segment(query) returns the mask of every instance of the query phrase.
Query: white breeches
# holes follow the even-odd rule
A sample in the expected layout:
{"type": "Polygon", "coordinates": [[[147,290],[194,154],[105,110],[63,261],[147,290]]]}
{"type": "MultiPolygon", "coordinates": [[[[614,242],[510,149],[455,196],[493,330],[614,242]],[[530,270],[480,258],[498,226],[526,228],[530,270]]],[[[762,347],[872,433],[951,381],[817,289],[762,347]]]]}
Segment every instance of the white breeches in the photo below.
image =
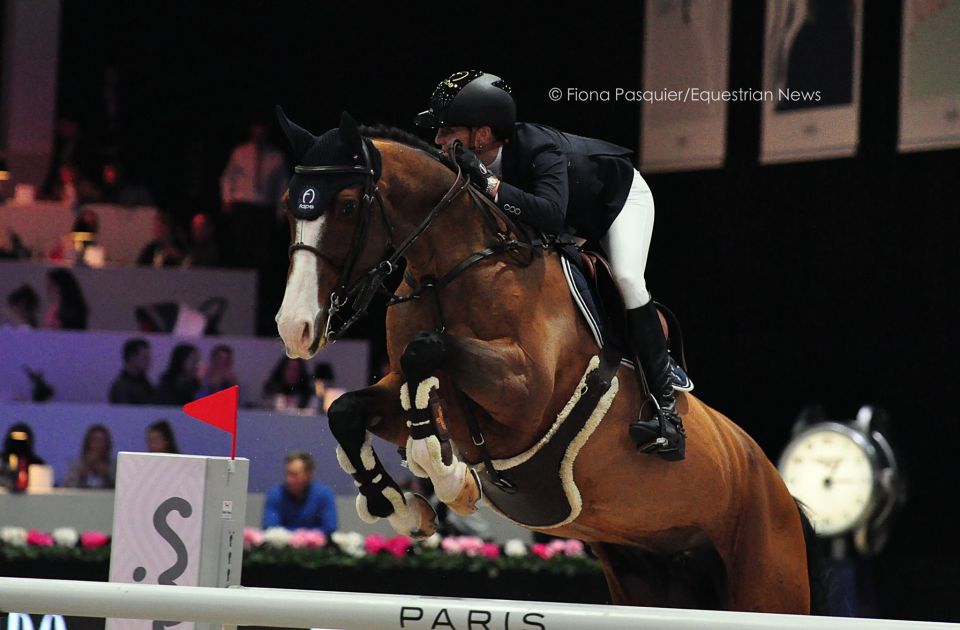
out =
{"type": "Polygon", "coordinates": [[[651,299],[644,278],[645,268],[650,247],[654,221],[654,202],[651,190],[638,171],[635,171],[631,187],[623,207],[601,242],[608,255],[613,274],[620,287],[627,309],[634,309],[646,305],[651,299]]]}

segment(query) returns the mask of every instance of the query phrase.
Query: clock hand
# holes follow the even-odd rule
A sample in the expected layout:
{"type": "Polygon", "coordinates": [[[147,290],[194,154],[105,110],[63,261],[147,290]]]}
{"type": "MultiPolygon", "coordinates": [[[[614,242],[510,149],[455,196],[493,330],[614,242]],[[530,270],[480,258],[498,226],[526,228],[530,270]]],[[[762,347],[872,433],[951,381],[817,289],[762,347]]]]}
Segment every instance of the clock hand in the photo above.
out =
{"type": "Polygon", "coordinates": [[[831,479],[832,483],[850,483],[863,482],[864,480],[859,478],[853,477],[832,477],[831,479]]]}

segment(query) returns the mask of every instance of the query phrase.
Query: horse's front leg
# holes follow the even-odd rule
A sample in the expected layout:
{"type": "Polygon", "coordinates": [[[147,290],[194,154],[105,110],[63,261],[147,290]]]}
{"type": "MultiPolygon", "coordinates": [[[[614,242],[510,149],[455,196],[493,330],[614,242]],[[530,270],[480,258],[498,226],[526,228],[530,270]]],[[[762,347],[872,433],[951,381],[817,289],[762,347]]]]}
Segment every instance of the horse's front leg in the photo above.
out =
{"type": "Polygon", "coordinates": [[[527,363],[515,343],[488,342],[457,336],[443,336],[434,332],[422,332],[415,335],[402,354],[400,362],[407,381],[400,389],[401,405],[409,414],[410,436],[406,448],[410,469],[415,475],[431,478],[438,498],[460,514],[466,515],[476,511],[481,495],[480,483],[475,471],[471,469],[454,454],[443,416],[443,407],[439,397],[439,380],[434,374],[442,367],[445,373],[452,374],[451,363],[467,366],[471,378],[458,381],[458,386],[485,409],[507,410],[504,404],[510,405],[513,412],[524,405],[530,379],[526,373],[527,363]],[[465,381],[486,383],[478,386],[464,386],[465,381]]]}
{"type": "Polygon", "coordinates": [[[439,380],[435,375],[446,355],[445,338],[434,332],[420,332],[404,349],[399,361],[406,379],[399,391],[401,407],[407,414],[410,431],[406,446],[406,455],[411,472],[419,477],[431,479],[437,498],[463,516],[475,512],[481,496],[480,484],[475,472],[455,456],[443,415],[443,406],[439,397],[439,380]]]}
{"type": "Polygon", "coordinates": [[[359,492],[356,505],[358,514],[365,522],[371,523],[386,517],[397,532],[419,539],[428,537],[437,531],[437,518],[433,509],[425,499],[412,493],[404,493],[384,468],[372,446],[371,433],[399,445],[405,445],[407,432],[399,403],[399,395],[402,378],[394,371],[372,386],[342,395],[331,406],[328,412],[330,428],[338,443],[336,454],[340,466],[353,477],[359,492]]]}

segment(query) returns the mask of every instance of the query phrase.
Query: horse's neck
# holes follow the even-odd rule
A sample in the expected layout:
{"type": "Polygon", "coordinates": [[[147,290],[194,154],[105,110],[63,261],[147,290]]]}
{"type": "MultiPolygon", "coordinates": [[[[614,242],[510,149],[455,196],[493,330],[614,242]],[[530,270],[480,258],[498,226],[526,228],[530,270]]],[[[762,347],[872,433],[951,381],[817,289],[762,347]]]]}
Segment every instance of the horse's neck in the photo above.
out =
{"type": "MultiPolygon", "coordinates": [[[[481,214],[484,210],[476,207],[465,190],[446,207],[441,210],[427,228],[405,253],[408,271],[415,277],[433,276],[442,277],[470,255],[489,246],[492,236],[488,234],[481,214]]],[[[402,178],[407,182],[416,181],[422,182],[415,193],[390,200],[401,221],[402,228],[394,236],[397,245],[422,223],[453,185],[456,177],[441,164],[425,156],[422,160],[427,160],[426,166],[414,161],[402,178]]],[[[410,186],[401,186],[406,190],[410,190],[410,186]]]]}

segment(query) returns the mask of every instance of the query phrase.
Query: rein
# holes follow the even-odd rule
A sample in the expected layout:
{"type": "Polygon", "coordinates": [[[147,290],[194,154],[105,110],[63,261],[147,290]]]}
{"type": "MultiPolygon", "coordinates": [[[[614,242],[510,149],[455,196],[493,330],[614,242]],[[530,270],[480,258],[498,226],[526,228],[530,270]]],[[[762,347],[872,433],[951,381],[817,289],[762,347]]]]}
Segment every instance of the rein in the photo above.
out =
{"type": "MultiPolygon", "coordinates": [[[[365,177],[360,212],[360,221],[354,231],[351,246],[343,263],[335,261],[315,247],[299,240],[288,248],[288,257],[301,250],[309,252],[337,268],[336,287],[331,294],[324,334],[330,343],[340,338],[350,326],[366,315],[369,305],[378,293],[388,296],[387,307],[418,299],[428,290],[432,290],[434,301],[435,329],[439,334],[445,331],[445,325],[439,303],[439,291],[474,264],[492,256],[524,250],[531,252],[529,260],[517,262],[525,267],[533,261],[535,247],[548,248],[554,241],[544,236],[529,242],[508,236],[522,234],[518,227],[488,199],[470,186],[470,179],[457,164],[457,176],[452,186],[421,222],[391,254],[363,272],[353,284],[349,283],[367,235],[373,214],[373,205],[376,200],[382,218],[392,238],[394,230],[385,212],[366,142],[362,146],[364,165],[342,166],[295,166],[295,172],[299,174],[361,174],[365,177]],[[440,278],[425,277],[418,280],[406,273],[405,278],[415,288],[410,294],[394,295],[383,285],[386,279],[399,265],[400,260],[406,252],[426,231],[441,212],[452,204],[465,190],[473,202],[484,210],[484,217],[499,242],[466,257],[440,278]],[[335,319],[352,299],[350,317],[336,323],[335,319]]],[[[451,163],[455,164],[452,145],[448,153],[451,163]]]]}

